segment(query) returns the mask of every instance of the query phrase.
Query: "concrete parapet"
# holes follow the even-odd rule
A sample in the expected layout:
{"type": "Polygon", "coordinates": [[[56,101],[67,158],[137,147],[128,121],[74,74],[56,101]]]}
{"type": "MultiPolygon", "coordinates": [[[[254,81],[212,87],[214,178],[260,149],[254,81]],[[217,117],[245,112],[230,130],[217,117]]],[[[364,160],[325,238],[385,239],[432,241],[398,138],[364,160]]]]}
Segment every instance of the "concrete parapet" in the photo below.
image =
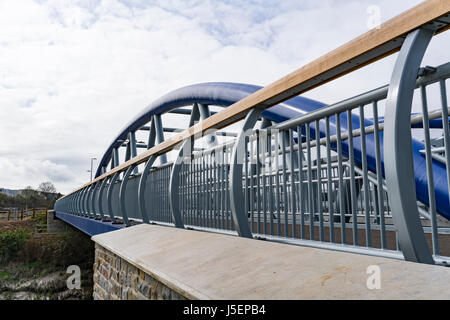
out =
{"type": "Polygon", "coordinates": [[[144,224],[106,233],[92,237],[96,244],[96,258],[94,268],[94,298],[99,299],[158,299],[186,298],[191,299],[396,299],[450,299],[450,269],[442,266],[420,264],[385,258],[306,247],[242,238],[234,236],[144,224]]]}

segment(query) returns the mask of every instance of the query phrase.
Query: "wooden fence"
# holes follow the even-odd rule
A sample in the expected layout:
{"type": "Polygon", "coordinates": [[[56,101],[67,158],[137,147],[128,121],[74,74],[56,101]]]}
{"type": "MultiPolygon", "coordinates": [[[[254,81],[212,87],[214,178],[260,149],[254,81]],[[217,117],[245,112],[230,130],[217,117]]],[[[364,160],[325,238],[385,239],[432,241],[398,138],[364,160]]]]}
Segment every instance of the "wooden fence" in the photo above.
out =
{"type": "Polygon", "coordinates": [[[0,210],[0,221],[20,221],[28,219],[33,218],[38,214],[47,212],[47,208],[31,208],[27,209],[6,209],[0,210]]]}

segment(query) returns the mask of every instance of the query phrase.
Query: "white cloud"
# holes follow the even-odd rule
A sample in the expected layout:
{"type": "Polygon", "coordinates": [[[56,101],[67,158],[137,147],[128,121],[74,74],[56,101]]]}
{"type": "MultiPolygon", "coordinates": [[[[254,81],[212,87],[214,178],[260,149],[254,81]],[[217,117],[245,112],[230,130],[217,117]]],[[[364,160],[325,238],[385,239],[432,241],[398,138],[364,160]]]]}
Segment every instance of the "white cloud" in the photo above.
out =
{"type": "Polygon", "coordinates": [[[0,158],[0,159],[0,172],[2,172],[2,182],[11,188],[22,188],[24,187],[23,183],[27,181],[30,183],[25,185],[31,185],[32,187],[37,188],[39,183],[50,179],[58,189],[65,185],[68,182],[77,180],[73,173],[67,165],[55,163],[49,160],[42,160],[21,158],[11,159],[4,157],[0,158]],[[26,181],[17,181],[18,176],[20,178],[27,177],[26,181]]]}
{"type": "MultiPolygon", "coordinates": [[[[0,2],[0,134],[3,139],[0,145],[0,187],[17,187],[36,186],[44,180],[53,179],[59,191],[67,192],[89,180],[89,157],[96,156],[99,160],[112,139],[125,124],[149,103],[167,92],[189,84],[211,81],[243,82],[266,85],[358,35],[366,31],[366,7],[372,4],[380,5],[383,21],[420,2],[419,0],[387,1],[249,1],[184,1],[92,0],[76,1],[56,0],[24,1],[4,0],[0,2]]],[[[305,94],[325,102],[333,102],[386,83],[394,61],[393,56],[365,69],[305,94]]],[[[449,37],[443,34],[431,44],[424,62],[431,64],[446,62],[448,56],[443,48],[448,47],[449,37]]]]}

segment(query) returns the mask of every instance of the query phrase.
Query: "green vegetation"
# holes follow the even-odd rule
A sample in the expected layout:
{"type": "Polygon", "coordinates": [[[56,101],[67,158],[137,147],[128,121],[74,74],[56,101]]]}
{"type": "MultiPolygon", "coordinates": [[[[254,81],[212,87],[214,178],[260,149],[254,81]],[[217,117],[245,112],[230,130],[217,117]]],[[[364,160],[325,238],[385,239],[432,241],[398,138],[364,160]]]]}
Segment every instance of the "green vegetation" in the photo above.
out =
{"type": "Polygon", "coordinates": [[[63,195],[57,193],[55,188],[51,182],[42,182],[36,190],[29,186],[24,190],[22,194],[15,196],[9,196],[0,192],[0,208],[16,208],[20,209],[33,208],[53,208],[55,203],[56,199],[63,195]]]}
{"type": "Polygon", "coordinates": [[[92,298],[92,268],[94,261],[94,244],[87,235],[71,227],[68,232],[58,234],[36,233],[36,226],[46,222],[46,213],[37,214],[34,218],[22,221],[0,223],[0,299],[14,298],[15,290],[11,296],[8,288],[12,284],[19,284],[34,279],[38,280],[48,276],[58,280],[58,285],[46,284],[44,288],[32,286],[30,296],[34,299],[38,299],[40,293],[47,297],[56,297],[61,291],[67,290],[65,286],[66,270],[69,265],[78,265],[81,270],[81,277],[82,291],[75,293],[78,298],[87,299],[92,298]]]}
{"type": "Polygon", "coordinates": [[[33,208],[53,208],[55,201],[54,197],[52,198],[46,196],[37,192],[32,193],[28,194],[27,193],[19,195],[12,197],[2,193],[0,193],[0,208],[16,208],[20,209],[33,208]]]}
{"type": "Polygon", "coordinates": [[[85,263],[86,257],[86,253],[93,252],[93,245],[85,235],[76,230],[72,230],[68,232],[60,234],[37,234],[32,238],[25,242],[18,253],[18,259],[23,263],[37,267],[42,266],[53,270],[57,269],[66,268],[70,265],[75,264],[79,265],[85,263]]]}
{"type": "Polygon", "coordinates": [[[0,271],[0,279],[5,280],[9,280],[11,278],[11,274],[8,272],[4,271],[0,271]]]}
{"type": "Polygon", "coordinates": [[[8,230],[0,233],[0,262],[5,262],[13,260],[17,257],[19,252],[28,239],[31,237],[31,233],[22,228],[14,230],[8,230]]]}
{"type": "Polygon", "coordinates": [[[79,231],[71,228],[68,232],[57,234],[39,233],[35,233],[35,225],[46,224],[46,214],[37,214],[34,218],[27,221],[4,223],[0,225],[0,266],[12,263],[19,262],[31,270],[40,271],[45,268],[51,271],[58,269],[65,268],[70,265],[75,264],[79,265],[84,264],[89,264],[92,268],[93,258],[88,253],[94,253],[94,245],[86,235],[79,231]],[[85,260],[89,257],[88,261],[85,260]]]}

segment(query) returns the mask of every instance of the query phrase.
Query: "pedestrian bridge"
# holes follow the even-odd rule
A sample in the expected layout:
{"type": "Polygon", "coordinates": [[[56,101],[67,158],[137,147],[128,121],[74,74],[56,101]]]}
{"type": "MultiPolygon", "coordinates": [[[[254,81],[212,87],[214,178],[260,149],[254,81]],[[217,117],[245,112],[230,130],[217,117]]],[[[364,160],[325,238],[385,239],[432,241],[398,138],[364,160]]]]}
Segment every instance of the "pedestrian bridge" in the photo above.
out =
{"type": "MultiPolygon", "coordinates": [[[[433,0],[424,2],[263,88],[254,85],[235,83],[201,83],[172,91],[152,103],[126,125],[106,149],[93,180],[59,199],[55,205],[55,216],[98,238],[97,243],[107,248],[104,238],[114,242],[125,230],[99,235],[110,231],[143,224],[162,226],[266,240],[261,245],[272,246],[271,242],[318,249],[333,262],[333,252],[338,251],[373,257],[441,265],[450,265],[450,201],[448,187],[450,183],[450,143],[447,81],[450,76],[450,63],[422,67],[421,61],[433,36],[448,30],[450,23],[450,2],[433,0]],[[305,98],[301,94],[396,52],[399,52],[388,84],[329,105],[305,98]]],[[[134,243],[123,239],[130,249],[134,243]]],[[[139,225],[140,230],[154,230],[139,225]]]]}

